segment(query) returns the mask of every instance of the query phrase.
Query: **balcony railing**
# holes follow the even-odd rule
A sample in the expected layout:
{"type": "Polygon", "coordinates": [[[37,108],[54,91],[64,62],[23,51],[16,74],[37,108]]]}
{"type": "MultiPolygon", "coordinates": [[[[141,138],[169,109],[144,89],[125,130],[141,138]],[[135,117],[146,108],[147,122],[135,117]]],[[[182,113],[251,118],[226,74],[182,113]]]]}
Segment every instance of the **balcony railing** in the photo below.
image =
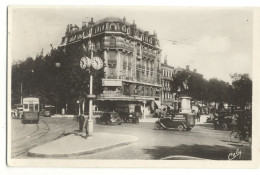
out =
{"type": "Polygon", "coordinates": [[[144,57],[150,58],[153,59],[155,58],[155,56],[153,52],[145,50],[143,50],[142,55],[144,57]]]}
{"type": "Polygon", "coordinates": [[[119,42],[116,42],[116,45],[112,45],[109,43],[105,42],[103,46],[103,48],[118,49],[122,49],[132,52],[134,51],[134,48],[130,45],[119,42]]]}

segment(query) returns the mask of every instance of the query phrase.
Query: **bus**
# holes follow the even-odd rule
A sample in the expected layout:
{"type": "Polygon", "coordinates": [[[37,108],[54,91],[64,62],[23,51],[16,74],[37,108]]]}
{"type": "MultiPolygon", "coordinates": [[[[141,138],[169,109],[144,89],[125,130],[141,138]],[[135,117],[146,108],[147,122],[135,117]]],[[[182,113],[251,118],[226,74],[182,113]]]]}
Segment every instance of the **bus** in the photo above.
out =
{"type": "Polygon", "coordinates": [[[22,123],[27,123],[25,122],[34,123],[38,124],[39,120],[39,98],[33,97],[25,97],[27,98],[23,98],[23,108],[22,123]]]}

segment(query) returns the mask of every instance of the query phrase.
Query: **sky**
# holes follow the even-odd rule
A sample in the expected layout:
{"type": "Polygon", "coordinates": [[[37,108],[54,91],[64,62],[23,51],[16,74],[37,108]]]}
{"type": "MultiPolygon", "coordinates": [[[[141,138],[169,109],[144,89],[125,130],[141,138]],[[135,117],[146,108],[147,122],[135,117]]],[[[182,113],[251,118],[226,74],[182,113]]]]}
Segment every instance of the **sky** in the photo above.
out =
{"type": "Polygon", "coordinates": [[[57,8],[38,8],[32,7],[30,8],[12,8],[10,17],[11,31],[11,47],[12,53],[11,57],[14,62],[24,60],[28,57],[34,57],[43,49],[44,55],[48,53],[51,48],[50,44],[56,47],[60,44],[62,36],[64,36],[67,24],[76,24],[81,27],[83,21],[88,21],[90,17],[94,17],[94,21],[110,16],[122,18],[125,16],[127,21],[132,23],[134,19],[137,26],[152,33],[156,31],[162,51],[162,62],[167,55],[168,64],[174,67],[180,67],[184,68],[189,64],[191,70],[195,69],[207,79],[212,78],[216,78],[226,81],[231,82],[230,74],[237,73],[247,73],[252,77],[252,52],[253,20],[253,13],[252,9],[246,8],[218,8],[164,7],[122,7],[118,8],[106,7],[97,7],[87,8],[83,7],[57,8]]]}

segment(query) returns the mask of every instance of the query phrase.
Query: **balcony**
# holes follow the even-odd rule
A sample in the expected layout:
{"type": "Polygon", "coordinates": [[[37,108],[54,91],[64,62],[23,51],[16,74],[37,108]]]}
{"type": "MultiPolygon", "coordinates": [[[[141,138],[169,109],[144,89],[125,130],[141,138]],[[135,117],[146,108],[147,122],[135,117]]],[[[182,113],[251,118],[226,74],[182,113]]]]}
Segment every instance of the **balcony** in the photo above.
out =
{"type": "Polygon", "coordinates": [[[171,87],[163,87],[163,90],[166,91],[171,91],[171,87]]]}
{"type": "Polygon", "coordinates": [[[147,50],[143,50],[142,55],[144,57],[152,59],[155,59],[155,56],[153,52],[147,50]]]}
{"type": "Polygon", "coordinates": [[[116,44],[114,45],[109,44],[111,43],[105,42],[104,43],[103,48],[106,49],[121,49],[131,52],[135,51],[134,50],[134,49],[131,45],[120,42],[116,42],[116,44]]]}

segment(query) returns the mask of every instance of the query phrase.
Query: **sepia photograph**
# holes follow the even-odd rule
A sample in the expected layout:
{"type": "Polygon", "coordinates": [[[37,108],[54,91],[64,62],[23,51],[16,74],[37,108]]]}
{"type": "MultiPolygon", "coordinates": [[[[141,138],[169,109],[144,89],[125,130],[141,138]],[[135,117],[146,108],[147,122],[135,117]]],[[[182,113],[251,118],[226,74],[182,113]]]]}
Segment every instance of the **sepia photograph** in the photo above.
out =
{"type": "Polygon", "coordinates": [[[254,120],[253,106],[253,44],[256,9],[251,7],[181,7],[73,6],[8,6],[8,16],[7,131],[7,162],[8,166],[109,167],[196,167],[204,168],[221,167],[247,167],[256,168],[259,154],[259,145],[255,144],[260,137],[253,132],[253,126],[259,124],[259,119],[254,120]]]}

